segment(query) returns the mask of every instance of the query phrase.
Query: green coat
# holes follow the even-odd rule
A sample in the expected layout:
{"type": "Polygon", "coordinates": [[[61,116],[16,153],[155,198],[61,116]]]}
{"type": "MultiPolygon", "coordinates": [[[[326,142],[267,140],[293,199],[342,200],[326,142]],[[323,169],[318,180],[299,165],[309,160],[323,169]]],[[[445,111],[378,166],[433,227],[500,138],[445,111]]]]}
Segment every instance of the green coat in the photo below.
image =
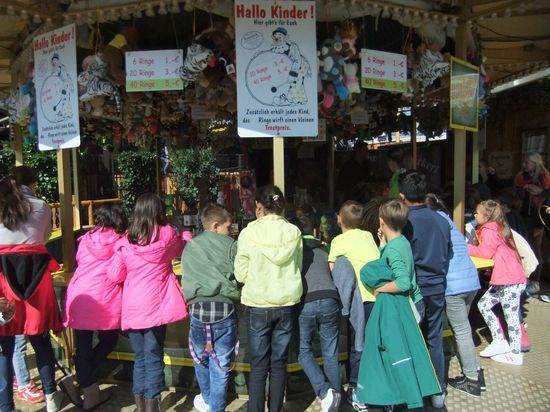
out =
{"type": "MultiPolygon", "coordinates": [[[[407,404],[408,408],[419,408],[423,406],[423,397],[441,393],[441,389],[436,376],[423,338],[410,306],[408,293],[399,294],[379,293],[365,329],[365,345],[360,365],[357,389],[357,396],[360,401],[370,405],[394,405],[407,404]]],[[[368,263],[361,269],[361,281],[369,287],[377,288],[395,279],[386,259],[379,259],[368,263]]]]}
{"type": "Polygon", "coordinates": [[[205,231],[189,241],[182,254],[181,262],[183,275],[181,280],[183,293],[187,304],[209,301],[223,302],[231,304],[238,303],[240,296],[239,288],[234,275],[234,259],[236,252],[236,242],[230,237],[209,231],[205,231]]]}

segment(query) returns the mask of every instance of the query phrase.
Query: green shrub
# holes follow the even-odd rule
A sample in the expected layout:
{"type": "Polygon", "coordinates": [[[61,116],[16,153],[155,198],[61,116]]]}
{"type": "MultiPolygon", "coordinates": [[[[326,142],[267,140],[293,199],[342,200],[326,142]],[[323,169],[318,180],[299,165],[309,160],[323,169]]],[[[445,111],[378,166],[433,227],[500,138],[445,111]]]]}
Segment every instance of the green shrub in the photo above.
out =
{"type": "Polygon", "coordinates": [[[15,163],[15,155],[12,149],[8,148],[3,148],[5,149],[0,149],[0,180],[10,174],[11,170],[15,163]]]}
{"type": "Polygon", "coordinates": [[[119,169],[122,175],[122,180],[121,187],[123,198],[123,206],[130,217],[136,201],[139,196],[144,193],[156,191],[156,181],[155,162],[156,154],[149,152],[125,151],[118,154],[118,161],[119,169]]]}
{"type": "Polygon", "coordinates": [[[198,204],[209,200],[215,200],[218,192],[219,176],[218,178],[219,171],[215,163],[216,160],[214,152],[211,147],[203,148],[194,147],[186,149],[174,149],[169,152],[169,158],[175,186],[177,193],[191,210],[196,210],[198,204]]]}

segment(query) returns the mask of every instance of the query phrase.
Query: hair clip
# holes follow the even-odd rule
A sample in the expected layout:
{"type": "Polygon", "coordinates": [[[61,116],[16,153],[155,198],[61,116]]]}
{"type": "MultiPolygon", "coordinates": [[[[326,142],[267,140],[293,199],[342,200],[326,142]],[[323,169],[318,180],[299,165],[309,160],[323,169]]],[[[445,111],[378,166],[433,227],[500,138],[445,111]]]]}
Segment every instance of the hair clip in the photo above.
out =
{"type": "Polygon", "coordinates": [[[275,202],[279,200],[280,196],[279,198],[279,195],[273,195],[273,201],[275,201],[275,202]]]}

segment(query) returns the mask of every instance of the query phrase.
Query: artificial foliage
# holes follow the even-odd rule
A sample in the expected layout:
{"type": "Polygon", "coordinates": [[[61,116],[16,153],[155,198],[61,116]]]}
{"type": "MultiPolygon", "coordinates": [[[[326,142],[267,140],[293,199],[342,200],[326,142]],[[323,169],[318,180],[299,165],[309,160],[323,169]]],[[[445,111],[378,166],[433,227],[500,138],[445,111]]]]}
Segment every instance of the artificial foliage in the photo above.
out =
{"type": "Polygon", "coordinates": [[[13,150],[9,148],[0,149],[0,180],[10,174],[11,170],[15,163],[15,156],[13,150]]]}
{"type": "Polygon", "coordinates": [[[155,157],[155,153],[138,151],[123,151],[118,156],[118,163],[119,169],[122,175],[122,181],[121,186],[123,207],[130,216],[138,197],[144,193],[156,191],[155,157]]]}
{"type": "Polygon", "coordinates": [[[198,204],[207,201],[216,199],[218,191],[218,183],[219,170],[216,166],[216,161],[215,154],[212,148],[208,147],[203,148],[197,147],[183,149],[172,149],[169,154],[169,160],[177,193],[190,210],[196,210],[198,204]]]}

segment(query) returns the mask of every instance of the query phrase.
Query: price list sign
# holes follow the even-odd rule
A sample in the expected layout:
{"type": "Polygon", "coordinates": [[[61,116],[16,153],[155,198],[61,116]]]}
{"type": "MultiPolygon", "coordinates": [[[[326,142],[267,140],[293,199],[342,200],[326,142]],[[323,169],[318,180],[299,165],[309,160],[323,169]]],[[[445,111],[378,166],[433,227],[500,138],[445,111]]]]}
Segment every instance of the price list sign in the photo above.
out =
{"type": "Polygon", "coordinates": [[[126,91],[131,92],[154,91],[169,90],[183,90],[183,82],[179,75],[180,69],[183,63],[183,50],[158,50],[154,51],[125,52],[126,70],[126,91]]]}
{"type": "Polygon", "coordinates": [[[407,59],[406,55],[385,52],[367,49],[362,49],[361,58],[361,85],[363,88],[374,89],[397,92],[407,92],[407,59]]]}

